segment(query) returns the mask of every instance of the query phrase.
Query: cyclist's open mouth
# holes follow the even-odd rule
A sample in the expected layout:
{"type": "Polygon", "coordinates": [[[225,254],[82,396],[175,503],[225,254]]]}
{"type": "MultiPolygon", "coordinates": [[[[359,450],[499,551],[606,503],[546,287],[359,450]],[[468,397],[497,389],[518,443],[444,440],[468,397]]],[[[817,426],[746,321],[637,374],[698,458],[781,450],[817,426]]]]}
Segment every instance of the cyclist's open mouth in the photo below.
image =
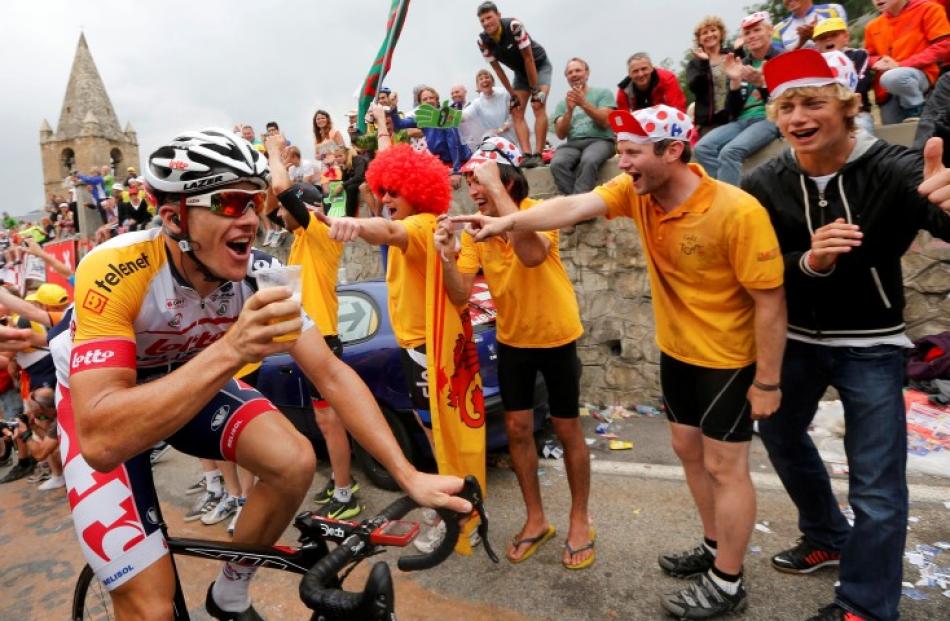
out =
{"type": "Polygon", "coordinates": [[[250,249],[250,238],[239,238],[237,239],[226,242],[226,246],[236,254],[243,256],[247,255],[250,249]]]}

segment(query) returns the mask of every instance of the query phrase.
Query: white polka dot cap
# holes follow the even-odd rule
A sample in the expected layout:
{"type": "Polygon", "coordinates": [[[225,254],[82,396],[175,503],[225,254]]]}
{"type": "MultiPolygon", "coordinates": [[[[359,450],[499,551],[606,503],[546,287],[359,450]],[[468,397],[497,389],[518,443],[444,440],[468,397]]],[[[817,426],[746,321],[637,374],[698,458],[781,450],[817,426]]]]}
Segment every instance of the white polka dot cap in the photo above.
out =
{"type": "Polygon", "coordinates": [[[519,148],[513,142],[501,137],[489,137],[482,142],[471,157],[460,169],[461,173],[472,172],[475,167],[485,162],[492,161],[500,165],[509,165],[520,167],[524,158],[519,148]]]}
{"type": "Polygon", "coordinates": [[[837,50],[821,53],[813,49],[800,49],[784,53],[766,62],[763,71],[765,82],[770,91],[770,99],[774,100],[791,88],[817,87],[840,83],[853,92],[857,85],[858,76],[853,63],[843,52],[837,50]]]}
{"type": "Polygon", "coordinates": [[[611,127],[615,133],[618,141],[630,141],[643,144],[671,140],[689,142],[693,127],[691,119],[684,112],[667,105],[662,104],[638,110],[632,113],[626,110],[614,110],[609,113],[608,117],[611,127]]]}

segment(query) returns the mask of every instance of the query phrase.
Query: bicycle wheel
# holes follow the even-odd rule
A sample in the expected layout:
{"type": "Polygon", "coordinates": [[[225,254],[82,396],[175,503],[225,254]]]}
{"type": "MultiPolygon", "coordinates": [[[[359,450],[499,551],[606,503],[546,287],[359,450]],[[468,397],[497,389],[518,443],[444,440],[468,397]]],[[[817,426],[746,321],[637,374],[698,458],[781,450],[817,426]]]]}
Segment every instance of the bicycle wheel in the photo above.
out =
{"type": "Polygon", "coordinates": [[[89,565],[85,565],[80,573],[75,586],[72,611],[72,621],[114,621],[116,617],[109,594],[97,578],[89,565]]]}

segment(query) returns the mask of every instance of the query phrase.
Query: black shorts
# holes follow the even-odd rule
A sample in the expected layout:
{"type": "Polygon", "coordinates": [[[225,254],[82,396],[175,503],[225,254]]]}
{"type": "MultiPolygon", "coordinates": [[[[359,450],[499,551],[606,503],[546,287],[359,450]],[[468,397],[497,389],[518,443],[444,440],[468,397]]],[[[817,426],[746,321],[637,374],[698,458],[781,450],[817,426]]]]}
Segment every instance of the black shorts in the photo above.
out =
{"type": "MultiPolygon", "coordinates": [[[[329,404],[323,397],[309,379],[304,376],[304,380],[310,392],[313,407],[320,409],[329,407],[329,404]]],[[[343,353],[343,348],[342,343],[338,335],[323,336],[328,347],[337,358],[342,359],[343,353]]]]}
{"type": "Polygon", "coordinates": [[[751,408],[746,395],[755,375],[755,364],[736,369],[714,369],[688,364],[665,354],[661,353],[660,367],[661,385],[668,418],[672,422],[700,428],[705,437],[728,442],[745,442],[751,440],[752,432],[751,408]]]}
{"type": "Polygon", "coordinates": [[[534,408],[534,390],[538,373],[542,374],[547,390],[551,417],[558,418],[576,418],[579,414],[579,384],[581,373],[581,365],[577,355],[576,342],[552,348],[523,348],[508,346],[498,341],[498,373],[501,397],[505,411],[529,410],[534,408]]]}
{"type": "Polygon", "coordinates": [[[430,408],[426,348],[425,343],[414,348],[408,349],[402,349],[402,359],[404,374],[406,378],[408,392],[414,409],[428,412],[430,408]]]}

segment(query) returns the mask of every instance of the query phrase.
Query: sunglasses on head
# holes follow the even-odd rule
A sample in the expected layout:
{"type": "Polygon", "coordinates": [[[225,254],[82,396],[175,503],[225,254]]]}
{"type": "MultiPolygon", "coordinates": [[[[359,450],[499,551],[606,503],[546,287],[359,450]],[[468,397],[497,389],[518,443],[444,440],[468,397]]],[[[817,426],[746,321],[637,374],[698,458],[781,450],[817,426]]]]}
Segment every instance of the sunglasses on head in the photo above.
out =
{"type": "Polygon", "coordinates": [[[249,209],[253,209],[258,215],[263,208],[266,198],[266,190],[241,190],[229,189],[214,191],[198,195],[188,196],[183,199],[187,207],[201,207],[209,209],[214,214],[230,218],[239,218],[249,209]]]}
{"type": "Polygon", "coordinates": [[[499,154],[509,165],[515,166],[513,160],[501,149],[495,144],[491,142],[487,141],[478,146],[478,150],[484,152],[495,152],[499,154]]]}

